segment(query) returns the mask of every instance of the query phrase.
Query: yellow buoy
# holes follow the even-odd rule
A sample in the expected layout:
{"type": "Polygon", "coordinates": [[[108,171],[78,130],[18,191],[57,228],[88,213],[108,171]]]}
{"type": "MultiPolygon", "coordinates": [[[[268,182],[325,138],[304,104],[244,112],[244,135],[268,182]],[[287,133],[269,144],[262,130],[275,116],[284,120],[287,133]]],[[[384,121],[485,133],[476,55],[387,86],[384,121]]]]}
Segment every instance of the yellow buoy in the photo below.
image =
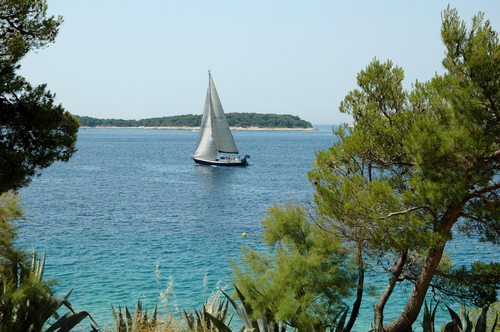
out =
{"type": "Polygon", "coordinates": [[[246,232],[242,232],[242,236],[244,239],[247,235],[247,233],[246,232]]]}

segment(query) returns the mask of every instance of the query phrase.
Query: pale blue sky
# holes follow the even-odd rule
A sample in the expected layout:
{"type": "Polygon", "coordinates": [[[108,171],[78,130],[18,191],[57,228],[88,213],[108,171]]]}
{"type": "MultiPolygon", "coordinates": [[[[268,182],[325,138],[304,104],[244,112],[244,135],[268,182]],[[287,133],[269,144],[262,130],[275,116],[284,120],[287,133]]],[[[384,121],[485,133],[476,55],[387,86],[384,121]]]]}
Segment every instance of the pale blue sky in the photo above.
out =
{"type": "Polygon", "coordinates": [[[47,84],[67,110],[74,114],[105,118],[135,119],[183,114],[198,114],[202,112],[207,83],[207,69],[211,69],[225,112],[247,112],[293,114],[317,124],[332,124],[350,120],[338,111],[339,103],[356,84],[356,74],[375,57],[382,60],[391,59],[405,70],[407,88],[416,80],[426,80],[442,70],[443,47],[440,40],[441,13],[449,3],[458,9],[460,16],[468,21],[479,11],[484,11],[496,31],[500,31],[500,0],[430,1],[343,1],[255,0],[251,1],[225,0],[172,1],[150,0],[139,1],[125,0],[48,0],[50,13],[63,15],[65,20],[55,44],[28,56],[22,62],[22,73],[30,82],[47,84]]]}

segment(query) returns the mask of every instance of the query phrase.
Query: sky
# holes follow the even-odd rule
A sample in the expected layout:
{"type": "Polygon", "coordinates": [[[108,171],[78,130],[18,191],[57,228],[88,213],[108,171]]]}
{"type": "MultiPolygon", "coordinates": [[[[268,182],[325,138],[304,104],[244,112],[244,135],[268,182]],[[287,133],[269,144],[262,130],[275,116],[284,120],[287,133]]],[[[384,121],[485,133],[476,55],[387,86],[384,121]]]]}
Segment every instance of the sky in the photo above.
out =
{"type": "Polygon", "coordinates": [[[55,43],[46,48],[28,54],[22,61],[21,73],[33,84],[46,83],[58,102],[73,114],[104,118],[138,119],[185,114],[201,114],[208,83],[207,69],[211,70],[225,112],[244,112],[292,114],[316,124],[336,124],[350,121],[350,117],[339,112],[338,106],[348,92],[356,87],[356,75],[375,58],[383,61],[390,59],[405,70],[405,88],[410,89],[415,80],[424,81],[441,72],[444,49],[440,39],[441,14],[448,4],[458,9],[460,17],[468,22],[479,11],[483,11],[496,31],[500,31],[500,0],[451,1],[429,0],[418,1],[394,0],[367,1],[306,0],[142,0],[48,0],[48,13],[63,16],[64,22],[55,43]]]}

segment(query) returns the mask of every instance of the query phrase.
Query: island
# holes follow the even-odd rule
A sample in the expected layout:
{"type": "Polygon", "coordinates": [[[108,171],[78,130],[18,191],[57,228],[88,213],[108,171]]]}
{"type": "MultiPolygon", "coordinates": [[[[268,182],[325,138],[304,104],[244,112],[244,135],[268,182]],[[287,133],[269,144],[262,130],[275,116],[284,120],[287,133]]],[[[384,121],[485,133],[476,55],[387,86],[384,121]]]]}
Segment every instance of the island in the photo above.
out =
{"type": "MultiPolygon", "coordinates": [[[[315,130],[310,122],[304,120],[297,116],[286,114],[271,114],[249,113],[227,113],[226,116],[230,127],[245,130],[261,130],[265,129],[274,130],[315,130]]],[[[200,126],[202,115],[186,114],[188,115],[181,115],[151,118],[136,120],[114,119],[101,119],[85,116],[76,116],[80,122],[80,127],[128,127],[188,129],[194,129],[200,126]]]]}

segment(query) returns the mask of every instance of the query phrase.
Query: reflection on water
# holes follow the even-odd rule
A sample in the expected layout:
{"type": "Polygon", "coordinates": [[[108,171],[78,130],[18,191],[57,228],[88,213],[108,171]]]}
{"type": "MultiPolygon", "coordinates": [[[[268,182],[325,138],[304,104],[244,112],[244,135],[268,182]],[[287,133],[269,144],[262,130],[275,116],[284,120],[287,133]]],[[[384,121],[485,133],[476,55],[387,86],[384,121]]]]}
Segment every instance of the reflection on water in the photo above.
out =
{"type": "Polygon", "coordinates": [[[196,165],[195,163],[194,167],[196,176],[195,181],[201,186],[205,189],[213,193],[220,192],[225,192],[230,194],[234,188],[233,186],[238,178],[239,173],[245,172],[246,168],[244,167],[224,167],[201,165],[196,165]]]}

